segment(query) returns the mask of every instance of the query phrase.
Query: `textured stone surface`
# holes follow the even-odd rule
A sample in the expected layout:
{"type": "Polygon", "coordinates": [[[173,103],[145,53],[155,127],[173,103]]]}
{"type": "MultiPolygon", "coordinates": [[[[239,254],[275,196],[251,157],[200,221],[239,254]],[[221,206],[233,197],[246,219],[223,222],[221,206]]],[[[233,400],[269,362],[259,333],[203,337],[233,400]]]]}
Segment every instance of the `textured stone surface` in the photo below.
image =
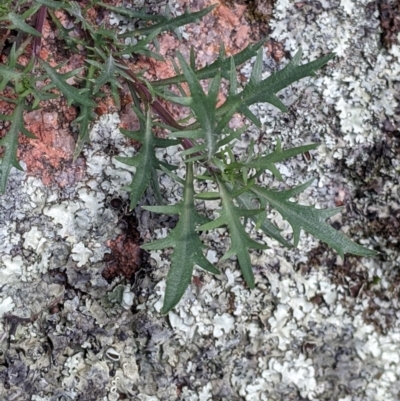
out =
{"type": "MultiPolygon", "coordinates": [[[[73,150],[67,136],[62,139],[49,129],[63,123],[53,110],[26,117],[45,119],[43,141],[57,153],[53,164],[56,181],[47,169],[42,176],[22,162],[28,173],[13,171],[6,194],[0,200],[0,400],[68,400],[233,400],[286,400],[394,401],[400,398],[398,345],[400,341],[399,271],[400,173],[399,101],[400,49],[395,43],[387,50],[381,42],[381,14],[375,1],[325,0],[310,2],[275,1],[270,42],[266,45],[264,61],[265,77],[282,67],[302,46],[304,62],[336,50],[338,57],[314,79],[301,81],[281,93],[282,101],[291,108],[287,115],[262,104],[252,109],[263,121],[262,131],[250,128],[235,149],[239,153],[246,148],[251,137],[257,140],[256,151],[271,149],[278,136],[284,147],[316,141],[321,144],[308,163],[300,157],[278,166],[289,187],[316,175],[316,181],[299,199],[304,204],[315,204],[319,207],[345,206],[343,212],[331,222],[356,240],[381,252],[374,260],[350,257],[343,261],[327,247],[304,233],[297,250],[287,251],[268,238],[269,250],[251,253],[257,283],[254,291],[247,290],[234,261],[219,262],[222,273],[218,278],[197,270],[192,284],[177,307],[166,317],[159,316],[169,263],[169,250],[153,252],[133,267],[122,255],[121,247],[127,243],[134,256],[131,217],[125,213],[127,198],[122,188],[128,184],[134,170],[114,160],[114,155],[133,155],[137,148],[119,133],[119,124],[135,126],[126,110],[121,115],[103,110],[91,132],[91,141],[77,165],[67,164],[73,150]],[[102,277],[106,268],[122,275],[102,277]],[[120,263],[132,266],[117,271],[120,263]]],[[[245,5],[227,2],[199,24],[183,29],[184,43],[166,34],[160,41],[160,49],[171,56],[177,46],[185,55],[193,43],[201,64],[211,61],[215,54],[220,35],[228,51],[235,52],[245,39],[240,35],[253,24],[245,5]]],[[[137,208],[136,224],[144,242],[164,235],[175,223],[174,218],[143,213],[137,208]]],[[[225,230],[217,230],[202,238],[214,251],[209,256],[218,261],[228,243],[225,230]]],[[[161,189],[168,201],[179,201],[180,191],[168,177],[161,178],[161,189]]],[[[168,74],[172,65],[153,64],[148,71],[149,77],[168,74]]],[[[271,210],[269,215],[283,230],[283,235],[291,237],[290,226],[271,210]]],[[[157,156],[179,165],[178,149],[157,156]]],[[[170,6],[176,14],[182,13],[185,0],[170,6]]],[[[239,70],[243,81],[249,78],[249,64],[239,70]]],[[[273,187],[281,186],[266,175],[264,182],[273,187]]],[[[155,1],[149,6],[153,9],[164,3],[155,1]]],[[[209,3],[196,1],[201,8],[209,3]]],[[[44,159],[48,148],[41,148],[44,159]]]]}

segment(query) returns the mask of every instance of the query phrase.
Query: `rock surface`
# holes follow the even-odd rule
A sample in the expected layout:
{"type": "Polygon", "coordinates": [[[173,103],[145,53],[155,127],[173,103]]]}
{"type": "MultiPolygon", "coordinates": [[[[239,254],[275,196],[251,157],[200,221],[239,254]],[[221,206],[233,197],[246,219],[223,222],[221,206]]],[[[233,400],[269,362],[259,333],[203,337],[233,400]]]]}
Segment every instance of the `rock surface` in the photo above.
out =
{"type": "MultiPolygon", "coordinates": [[[[0,198],[0,400],[42,401],[65,400],[93,401],[140,400],[202,400],[286,400],[395,401],[400,397],[399,243],[400,221],[400,48],[391,24],[381,22],[387,10],[368,0],[327,0],[301,2],[276,0],[272,9],[271,40],[265,47],[264,66],[266,76],[285,65],[301,46],[304,63],[334,50],[338,57],[314,79],[299,82],[281,93],[282,101],[291,107],[287,115],[263,104],[253,108],[264,124],[261,131],[251,127],[236,148],[238,154],[246,148],[251,137],[257,139],[258,151],[268,150],[279,137],[284,147],[315,141],[321,144],[308,161],[298,158],[279,167],[287,186],[293,186],[315,175],[318,179],[299,199],[304,204],[316,204],[320,207],[344,206],[343,212],[332,220],[333,225],[361,243],[381,252],[375,259],[348,257],[343,261],[323,244],[303,233],[298,249],[289,252],[267,238],[270,249],[252,254],[257,285],[254,291],[247,290],[234,261],[229,260],[219,264],[223,273],[217,278],[199,270],[180,304],[166,317],[159,316],[169,263],[167,251],[139,255],[139,233],[144,242],[161,236],[176,223],[171,217],[149,215],[137,208],[135,217],[129,214],[123,187],[129,183],[133,170],[115,160],[114,155],[133,155],[137,148],[119,133],[119,126],[133,124],[128,110],[121,116],[105,104],[90,135],[92,140],[76,163],[72,164],[73,136],[68,123],[74,118],[74,110],[64,108],[31,113],[25,117],[34,132],[37,123],[42,141],[22,143],[21,154],[26,172],[13,171],[6,194],[0,198]],[[389,46],[381,30],[387,25],[391,29],[389,46]]],[[[200,64],[210,62],[218,50],[217,41],[223,40],[228,52],[234,53],[260,32],[253,17],[268,12],[272,4],[262,1],[249,2],[224,2],[199,24],[182,29],[183,43],[167,33],[160,40],[160,50],[170,56],[177,48],[186,55],[193,44],[200,64]]],[[[217,261],[227,243],[223,229],[203,238],[212,249],[211,257],[217,261]]],[[[163,195],[170,200],[179,200],[179,190],[167,176],[161,180],[163,195]]],[[[152,77],[164,77],[172,72],[172,64],[153,63],[146,72],[152,77]]],[[[270,216],[290,237],[290,227],[273,211],[270,216]]],[[[181,0],[169,6],[179,15],[189,2],[181,0]]],[[[180,164],[176,153],[159,154],[173,164],[180,164]]],[[[241,68],[242,79],[249,79],[250,64],[241,68]]],[[[208,6],[207,0],[193,3],[191,8],[208,6]]],[[[267,175],[264,183],[273,186],[278,185],[267,175]]],[[[163,2],[152,3],[149,8],[163,7],[163,2]]],[[[115,15],[110,20],[125,26],[115,15]]]]}

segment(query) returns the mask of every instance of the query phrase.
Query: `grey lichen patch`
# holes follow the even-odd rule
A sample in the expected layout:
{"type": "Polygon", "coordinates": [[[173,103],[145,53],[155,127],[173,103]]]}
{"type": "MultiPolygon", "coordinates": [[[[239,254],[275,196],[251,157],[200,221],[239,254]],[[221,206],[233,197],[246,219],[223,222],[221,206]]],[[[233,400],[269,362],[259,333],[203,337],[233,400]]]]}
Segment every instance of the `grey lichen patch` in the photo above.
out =
{"type": "MultiPolygon", "coordinates": [[[[64,188],[63,193],[53,188],[45,188],[38,179],[29,178],[19,172],[12,174],[7,194],[1,198],[0,219],[0,277],[2,289],[0,297],[0,343],[1,347],[0,386],[0,398],[5,400],[13,397],[21,400],[40,399],[58,398],[88,400],[99,400],[112,391],[112,371],[116,369],[129,394],[133,380],[137,380],[137,369],[133,360],[136,348],[130,327],[133,317],[129,309],[133,304],[132,292],[128,290],[119,303],[105,308],[100,301],[113,287],[101,276],[105,265],[102,261],[108,249],[106,243],[122,231],[117,212],[107,206],[106,198],[128,182],[130,174],[127,170],[114,166],[113,157],[105,152],[106,147],[114,147],[117,152],[134,152],[117,128],[118,118],[113,114],[99,121],[92,131],[93,145],[86,149],[88,160],[95,162],[96,158],[90,156],[97,154],[102,163],[87,171],[85,179],[73,188],[64,188]],[[121,365],[115,366],[113,362],[105,357],[105,351],[116,341],[114,348],[121,348],[121,365]],[[130,350],[124,355],[125,347],[130,350]]],[[[114,388],[121,391],[119,382],[114,388]]]]}
{"type": "MultiPolygon", "coordinates": [[[[226,263],[220,266],[224,273],[218,280],[200,272],[179,306],[168,317],[177,339],[186,348],[180,352],[168,351],[168,363],[179,371],[183,364],[192,374],[190,385],[183,385],[181,398],[191,400],[200,397],[255,400],[308,399],[396,399],[399,360],[387,350],[394,348],[399,332],[396,284],[390,285],[391,280],[399,282],[396,266],[399,260],[394,231],[399,225],[398,179],[399,149],[398,137],[385,129],[389,122],[394,126],[398,120],[397,78],[399,65],[395,46],[389,53],[380,47],[376,3],[370,2],[325,1],[317,3],[277,1],[272,36],[284,44],[285,49],[292,54],[301,46],[306,61],[333,50],[339,55],[334,63],[309,84],[301,82],[284,91],[281,95],[284,104],[291,105],[289,114],[281,115],[271,108],[260,105],[252,110],[264,122],[262,131],[250,130],[234,150],[238,153],[246,149],[250,137],[257,140],[256,152],[272,148],[277,135],[287,147],[316,140],[322,144],[309,163],[298,157],[279,168],[285,179],[285,184],[274,183],[270,177],[262,178],[267,185],[283,188],[297,184],[316,174],[319,178],[299,200],[304,204],[315,204],[319,207],[346,206],[344,213],[331,220],[335,226],[366,245],[372,244],[382,251],[382,256],[370,261],[349,258],[344,262],[315,240],[303,234],[299,250],[286,252],[270,240],[271,250],[251,255],[258,281],[257,289],[251,292],[243,288],[239,273],[226,263]],[[391,227],[388,233],[375,229],[372,236],[367,223],[390,217],[391,227]],[[201,349],[202,358],[186,357],[187,349],[201,349]],[[382,151],[376,152],[377,144],[386,141],[382,151]],[[376,360],[377,354],[386,356],[384,360],[376,360]],[[377,162],[374,169],[370,165],[371,159],[377,162]],[[219,379],[211,374],[218,371],[219,379]],[[387,371],[388,363],[394,368],[387,371]],[[199,364],[203,370],[197,374],[199,364]],[[299,170],[304,174],[297,178],[299,170]]],[[[157,261],[158,275],[162,280],[148,300],[159,311],[165,283],[165,261],[162,252],[152,252],[151,256],[157,261]]],[[[222,255],[226,246],[223,231],[205,236],[206,244],[215,247],[217,257],[222,255]]],[[[290,226],[272,211],[271,217],[283,231],[283,236],[291,236],[290,226]]],[[[272,59],[264,56],[266,75],[281,67],[272,59]]],[[[163,230],[154,231],[156,239],[164,236],[163,230]]],[[[250,69],[246,66],[240,71],[248,77],[250,69]]]]}
{"type": "MultiPolygon", "coordinates": [[[[299,83],[281,93],[283,103],[290,105],[290,112],[284,115],[262,105],[253,109],[263,123],[262,131],[251,128],[234,150],[240,155],[253,137],[258,153],[272,148],[278,136],[286,147],[316,141],[322,144],[308,162],[299,157],[279,167],[285,181],[279,184],[266,174],[262,182],[275,188],[287,188],[316,175],[318,179],[299,199],[304,204],[316,204],[320,207],[345,205],[345,210],[331,222],[367,246],[372,245],[382,253],[374,260],[340,259],[325,246],[303,233],[298,250],[287,251],[268,239],[269,250],[251,253],[256,279],[256,290],[247,290],[233,259],[218,263],[222,274],[218,278],[197,269],[194,281],[178,306],[166,317],[160,317],[170,250],[151,252],[148,270],[135,271],[129,283],[121,278],[108,283],[102,276],[107,241],[115,241],[124,230],[120,217],[124,211],[108,207],[107,199],[121,196],[121,203],[127,200],[122,188],[129,183],[134,169],[113,160],[114,155],[130,156],[136,151],[118,131],[119,115],[103,115],[91,131],[91,144],[84,149],[87,169],[83,181],[59,193],[15,170],[10,181],[8,193],[0,199],[0,400],[116,400],[125,398],[135,400],[343,400],[397,400],[400,391],[398,345],[400,338],[398,295],[400,258],[398,250],[400,144],[395,128],[399,121],[398,103],[399,47],[384,50],[379,43],[378,17],[375,2],[325,0],[318,2],[277,1],[275,5],[272,35],[292,55],[301,45],[305,61],[335,49],[339,55],[332,65],[312,80],[299,83]]],[[[164,236],[176,223],[171,217],[152,215],[138,211],[139,230],[146,241],[164,236]]],[[[212,248],[206,257],[217,262],[229,245],[224,229],[202,236],[206,245],[212,248]]],[[[161,178],[161,190],[169,202],[180,201],[179,188],[167,177],[161,178]]],[[[282,230],[282,235],[290,239],[291,227],[274,211],[267,212],[282,230]]],[[[264,58],[265,76],[282,66],[266,54],[264,58]]],[[[158,157],[178,166],[177,149],[168,153],[159,150],[158,157]]],[[[217,203],[210,205],[207,213],[214,213],[217,203]]],[[[244,65],[241,72],[248,77],[249,67],[244,65]]],[[[197,190],[215,190],[198,184],[197,190]]],[[[149,193],[145,201],[153,202],[149,193]]],[[[183,177],[183,168],[176,172],[183,177]]]]}

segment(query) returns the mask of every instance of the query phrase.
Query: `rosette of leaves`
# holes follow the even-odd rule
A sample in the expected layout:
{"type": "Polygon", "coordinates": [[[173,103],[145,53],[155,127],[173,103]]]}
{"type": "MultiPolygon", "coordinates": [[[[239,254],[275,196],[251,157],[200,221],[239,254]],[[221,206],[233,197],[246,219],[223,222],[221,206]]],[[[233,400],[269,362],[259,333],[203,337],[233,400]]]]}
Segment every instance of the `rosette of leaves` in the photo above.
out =
{"type": "Polygon", "coordinates": [[[282,150],[279,141],[274,152],[255,156],[252,147],[242,160],[237,161],[233,152],[233,145],[245,129],[233,131],[228,126],[234,113],[240,113],[258,126],[262,125],[249,107],[257,103],[269,103],[284,112],[288,110],[277,96],[281,90],[304,77],[311,76],[333,58],[331,53],[317,60],[301,65],[301,50],[283,69],[262,80],[262,61],[263,41],[251,45],[232,57],[227,57],[222,46],[217,60],[204,68],[196,69],[193,50],[188,63],[179,53],[176,77],[154,82],[150,82],[131,70],[125,60],[137,54],[161,60],[161,56],[157,53],[157,35],[169,30],[180,36],[179,27],[194,22],[213,10],[214,6],[172,17],[167,9],[163,15],[148,14],[141,10],[113,6],[99,1],[91,1],[83,9],[78,2],[47,0],[20,0],[9,10],[0,9],[0,29],[17,31],[17,41],[11,48],[5,65],[0,65],[0,93],[5,90],[12,96],[1,95],[1,99],[10,103],[12,112],[8,115],[0,115],[1,120],[9,121],[5,136],[0,140],[2,151],[0,170],[0,191],[4,193],[11,168],[21,168],[17,158],[18,134],[31,135],[24,126],[23,119],[24,113],[40,106],[42,102],[56,97],[63,97],[78,109],[78,116],[75,121],[79,134],[74,159],[78,156],[89,137],[90,128],[96,117],[93,111],[106,88],[119,108],[119,89],[124,84],[128,85],[134,101],[133,109],[138,115],[141,127],[138,132],[122,132],[143,145],[135,157],[117,158],[122,162],[136,167],[136,172],[129,187],[131,209],[135,208],[148,186],[153,187],[160,205],[144,207],[153,212],[179,215],[178,223],[166,238],[143,245],[146,250],[173,248],[162,313],[167,313],[177,305],[190,283],[195,265],[217,275],[219,270],[204,257],[204,247],[199,236],[202,232],[222,227],[227,227],[231,241],[223,259],[236,258],[248,287],[254,288],[255,282],[249,253],[250,249],[264,249],[266,245],[253,239],[246,229],[247,222],[252,221],[255,228],[287,247],[296,246],[302,229],[328,244],[343,257],[347,253],[364,256],[373,256],[375,252],[354,243],[330,226],[326,221],[341,209],[321,210],[298,204],[289,200],[312,184],[308,182],[292,189],[278,192],[262,186],[258,178],[268,170],[278,179],[282,179],[276,166],[279,162],[316,148],[315,144],[282,150]],[[49,60],[40,60],[41,32],[47,15],[57,30],[57,36],[71,53],[85,54],[85,65],[67,73],[61,73],[62,65],[54,66],[49,60]],[[109,10],[135,22],[137,28],[122,34],[91,23],[85,12],[92,6],[109,10]],[[184,188],[182,201],[174,205],[163,205],[158,184],[158,171],[167,174],[184,188]],[[181,157],[186,169],[185,179],[179,178],[174,172],[175,167],[157,159],[156,148],[182,145],[181,157]],[[267,218],[266,207],[274,208],[293,228],[293,244],[283,237],[278,228],[267,218]],[[189,125],[176,121],[159,99],[190,108],[189,125]],[[196,199],[220,202],[219,216],[213,220],[205,217],[197,209],[196,199]],[[250,80],[244,87],[238,88],[236,67],[256,56],[250,80]],[[218,189],[213,192],[195,193],[194,180],[208,181],[218,189]],[[229,81],[229,92],[225,102],[220,106],[217,100],[223,78],[229,81]],[[32,54],[28,65],[20,65],[17,60],[33,39],[32,54]],[[65,28],[55,14],[58,9],[69,15],[74,24],[73,28],[65,28]],[[159,138],[154,134],[156,125],[169,129],[169,138],[159,138]],[[181,95],[170,92],[169,85],[176,85],[181,95]],[[208,91],[203,90],[202,80],[208,80],[208,91]],[[181,85],[187,83],[190,93],[186,93],[181,85]],[[131,45],[126,46],[126,38],[131,38],[131,45]],[[71,77],[75,78],[75,84],[68,83],[71,77]],[[72,34],[77,29],[81,35],[72,34]]]}
{"type": "Polygon", "coordinates": [[[153,85],[165,100],[190,108],[192,117],[197,121],[187,126],[174,124],[169,130],[169,141],[181,140],[183,150],[179,152],[186,167],[186,176],[184,180],[173,173],[173,166],[163,166],[155,157],[155,149],[160,146],[170,146],[165,138],[159,145],[151,130],[155,123],[150,116],[150,107],[146,117],[139,111],[143,124],[142,133],[124,133],[136,139],[141,139],[142,147],[138,154],[130,158],[118,158],[123,162],[137,167],[130,189],[132,204],[134,208],[149,184],[155,185],[150,172],[156,169],[167,174],[183,187],[183,198],[180,203],[173,205],[143,206],[147,210],[157,213],[178,215],[179,219],[175,228],[164,238],[141,246],[146,250],[173,248],[162,313],[166,314],[177,305],[191,281],[194,265],[217,275],[217,269],[205,257],[203,251],[204,246],[198,236],[203,232],[225,226],[230,235],[230,247],[221,259],[236,258],[245,281],[250,289],[255,287],[255,281],[249,253],[250,249],[265,249],[266,245],[253,239],[245,228],[249,220],[253,222],[253,227],[287,247],[296,246],[299,240],[300,230],[304,230],[329,245],[343,257],[346,253],[363,256],[372,256],[376,253],[353,242],[325,221],[330,217],[340,212],[341,208],[329,209],[317,209],[311,206],[303,206],[290,200],[311,185],[312,180],[289,190],[276,191],[263,187],[258,179],[267,170],[279,180],[283,180],[275,164],[316,148],[316,143],[285,150],[281,148],[279,141],[274,151],[264,155],[255,155],[251,146],[248,153],[241,161],[237,161],[232,151],[234,142],[239,139],[243,130],[233,131],[227,126],[234,113],[241,113],[257,125],[261,124],[249,108],[252,104],[266,101],[283,111],[288,110],[277,96],[278,92],[294,82],[312,75],[335,56],[330,54],[317,60],[301,65],[301,50],[297,53],[286,67],[262,80],[262,48],[258,45],[248,48],[236,57],[225,58],[223,51],[213,64],[196,72],[193,55],[189,63],[178,53],[178,60],[181,73],[170,79],[157,82],[153,85]],[[250,58],[255,52],[257,55],[248,84],[239,91],[237,86],[236,63],[244,54],[250,58]],[[267,218],[266,207],[274,208],[293,228],[293,244],[281,236],[279,229],[267,218]],[[207,201],[220,200],[219,217],[211,220],[200,214],[196,207],[196,199],[207,201]],[[181,89],[181,97],[158,88],[187,81],[190,92],[189,96],[181,89]],[[211,192],[195,193],[194,180],[210,181],[218,190],[211,192]],[[226,101],[219,107],[217,99],[223,77],[229,80],[230,88],[226,101]],[[201,79],[209,79],[208,90],[203,90],[201,79]],[[199,175],[193,173],[199,167],[206,171],[199,175]]]}
{"type": "MultiPolygon", "coordinates": [[[[23,113],[40,107],[43,101],[60,97],[66,98],[68,104],[76,107],[79,115],[73,123],[78,129],[78,138],[74,156],[75,161],[89,139],[89,132],[96,118],[94,110],[97,106],[97,101],[105,96],[106,88],[110,92],[118,109],[120,106],[119,91],[124,82],[129,84],[132,91],[147,94],[146,82],[134,74],[125,63],[124,58],[140,55],[162,60],[161,55],[149,49],[149,44],[156,41],[156,36],[165,31],[174,31],[179,34],[178,28],[186,24],[194,22],[212,10],[214,6],[195,12],[187,12],[176,17],[171,16],[167,8],[164,15],[155,15],[139,10],[113,6],[99,1],[92,1],[84,7],[74,1],[36,0],[22,0],[18,2],[7,1],[0,9],[0,33],[13,31],[17,32],[16,40],[9,53],[5,64],[0,65],[0,99],[9,103],[12,111],[9,115],[0,114],[0,120],[10,121],[6,134],[0,141],[3,153],[0,159],[0,194],[5,192],[9,175],[12,168],[23,169],[17,159],[18,138],[21,133],[34,139],[24,126],[23,113]],[[46,18],[50,18],[56,29],[56,35],[70,52],[85,55],[85,65],[66,73],[60,71],[65,64],[55,66],[48,60],[40,60],[41,37],[44,24],[46,18]],[[119,14],[138,23],[140,27],[122,34],[91,23],[86,13],[93,6],[119,14]],[[68,15],[75,23],[71,29],[63,26],[55,12],[60,10],[68,15]],[[30,61],[26,67],[18,63],[18,59],[31,45],[30,61]],[[128,36],[135,41],[134,45],[126,46],[125,41],[128,36]],[[3,96],[5,89],[12,96],[3,96]],[[73,76],[75,84],[68,83],[73,76]],[[81,34],[77,36],[75,31],[79,30],[81,34]]],[[[7,35],[0,35],[0,51],[5,45],[2,39],[7,35]]],[[[159,107],[160,113],[164,109],[159,107]]]]}

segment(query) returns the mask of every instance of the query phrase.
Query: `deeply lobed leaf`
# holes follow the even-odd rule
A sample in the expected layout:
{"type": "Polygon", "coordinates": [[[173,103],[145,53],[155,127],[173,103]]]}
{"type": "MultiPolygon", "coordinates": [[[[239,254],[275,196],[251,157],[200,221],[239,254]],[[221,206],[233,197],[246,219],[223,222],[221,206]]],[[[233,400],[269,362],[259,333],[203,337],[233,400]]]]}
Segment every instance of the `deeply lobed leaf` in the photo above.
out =
{"type": "Polygon", "coordinates": [[[141,28],[134,31],[130,31],[118,36],[121,38],[136,36],[145,36],[151,33],[155,30],[157,30],[160,32],[171,31],[184,25],[194,22],[207,14],[214,9],[217,5],[213,5],[199,11],[191,13],[185,13],[177,17],[173,18],[169,18],[167,17],[163,20],[159,22],[148,27],[141,28]]]}
{"type": "Polygon", "coordinates": [[[226,102],[218,109],[217,114],[224,115],[233,108],[237,111],[245,115],[258,126],[262,125],[248,108],[255,103],[269,103],[282,111],[286,112],[287,108],[277,97],[278,92],[295,82],[306,77],[315,75],[315,72],[329,62],[335,56],[334,52],[312,62],[303,65],[299,65],[302,53],[300,49],[290,62],[281,70],[270,75],[267,79],[261,80],[259,65],[262,58],[262,49],[260,49],[257,56],[256,64],[256,68],[252,75],[251,79],[242,92],[228,98],[226,102]]]}
{"type": "Polygon", "coordinates": [[[142,142],[142,146],[137,154],[132,157],[116,157],[116,160],[128,165],[136,167],[136,172],[131,184],[127,188],[130,193],[130,208],[134,209],[141,198],[144,192],[149,185],[152,179],[153,170],[160,169],[161,165],[169,169],[174,169],[175,167],[159,161],[156,156],[155,152],[156,140],[152,132],[152,128],[151,111],[148,109],[145,131],[143,134],[142,142]]]}
{"type": "Polygon", "coordinates": [[[231,245],[229,249],[222,258],[222,260],[229,258],[236,255],[244,278],[247,284],[250,288],[254,288],[255,281],[249,254],[248,249],[267,249],[266,245],[257,242],[251,239],[240,219],[243,217],[251,217],[263,212],[259,209],[246,209],[235,206],[233,202],[232,195],[220,178],[217,178],[222,204],[222,208],[219,212],[220,216],[215,220],[200,226],[197,230],[204,231],[219,228],[227,225],[231,240],[231,245]]]}
{"type": "Polygon", "coordinates": [[[336,230],[325,221],[330,217],[340,212],[341,208],[327,209],[316,209],[312,206],[305,206],[289,201],[289,199],[306,189],[312,183],[314,179],[309,181],[290,190],[282,191],[278,192],[257,186],[252,186],[251,191],[260,199],[262,199],[281,214],[283,218],[289,222],[293,229],[294,247],[298,244],[301,229],[302,229],[324,242],[337,251],[339,255],[343,258],[346,253],[368,257],[376,255],[375,251],[368,249],[357,244],[352,241],[343,234],[336,230]]]}
{"type": "MultiPolygon", "coordinates": [[[[221,45],[219,57],[212,63],[194,72],[198,80],[202,80],[212,78],[216,76],[216,74],[220,72],[222,77],[228,79],[231,77],[229,75],[232,62],[235,66],[239,66],[256,55],[259,50],[265,44],[265,39],[254,44],[250,44],[244,49],[235,55],[228,58],[226,57],[223,45],[221,45]]],[[[162,86],[166,86],[185,82],[186,79],[184,74],[178,74],[176,76],[152,82],[155,87],[162,86]]]]}
{"type": "Polygon", "coordinates": [[[86,106],[91,107],[97,107],[96,103],[92,100],[81,95],[87,91],[87,89],[79,89],[67,83],[66,80],[81,70],[75,70],[71,72],[65,74],[61,74],[57,72],[55,68],[51,67],[50,65],[39,59],[39,62],[46,72],[51,80],[53,85],[67,98],[69,105],[73,104],[86,106]]]}
{"type": "Polygon", "coordinates": [[[0,170],[0,193],[4,193],[6,189],[8,179],[11,169],[14,167],[20,170],[23,170],[17,159],[17,155],[18,137],[20,133],[24,133],[28,137],[34,138],[34,136],[26,130],[23,124],[23,113],[25,108],[24,99],[22,98],[17,104],[11,117],[7,116],[0,116],[3,119],[11,120],[11,125],[7,133],[0,141],[0,147],[4,147],[3,155],[1,159],[0,170]]]}
{"type": "Polygon", "coordinates": [[[171,266],[167,278],[165,295],[162,313],[166,314],[178,304],[190,283],[192,276],[194,266],[196,265],[214,274],[220,273],[208,260],[202,253],[203,246],[196,231],[198,225],[204,223],[207,219],[199,214],[196,209],[194,201],[193,172],[193,163],[186,163],[186,177],[183,197],[183,201],[177,205],[159,206],[152,207],[148,206],[143,208],[153,212],[169,214],[179,214],[179,220],[175,228],[169,233],[167,237],[142,246],[146,250],[155,250],[173,247],[174,249],[171,258],[171,266]]]}
{"type": "Polygon", "coordinates": [[[221,77],[219,72],[210,83],[208,94],[205,94],[201,86],[199,81],[191,67],[187,63],[181,54],[178,52],[178,58],[184,75],[189,86],[191,95],[189,105],[198,119],[201,130],[194,131],[205,141],[205,148],[207,151],[207,159],[210,160],[216,151],[216,144],[218,136],[221,134],[222,130],[218,126],[215,115],[217,100],[221,77]]]}
{"type": "Polygon", "coordinates": [[[275,164],[317,148],[319,144],[310,144],[288,149],[282,150],[280,141],[278,138],[277,143],[275,150],[267,155],[251,159],[245,162],[235,162],[230,164],[228,168],[238,168],[255,169],[259,172],[264,172],[262,171],[268,170],[273,173],[273,174],[278,180],[283,181],[283,179],[280,173],[275,164]]]}

